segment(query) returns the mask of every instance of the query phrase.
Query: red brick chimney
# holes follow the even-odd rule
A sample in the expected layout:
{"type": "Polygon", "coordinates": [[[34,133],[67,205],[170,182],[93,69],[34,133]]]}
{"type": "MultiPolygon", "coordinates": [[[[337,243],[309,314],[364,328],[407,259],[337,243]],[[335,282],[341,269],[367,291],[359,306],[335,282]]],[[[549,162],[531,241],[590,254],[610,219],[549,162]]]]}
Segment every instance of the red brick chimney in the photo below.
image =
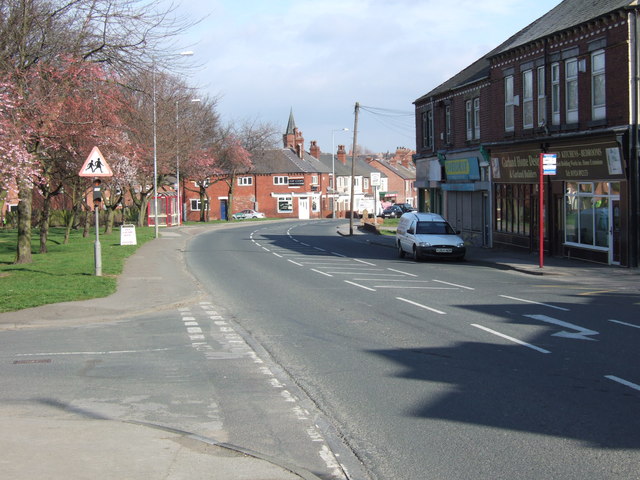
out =
{"type": "Polygon", "coordinates": [[[319,159],[321,152],[319,146],[317,145],[317,141],[313,140],[310,145],[310,155],[317,159],[319,159]]]}
{"type": "Polygon", "coordinates": [[[346,165],[347,161],[347,157],[346,150],[344,145],[338,145],[338,148],[336,156],[339,161],[346,165]]]}

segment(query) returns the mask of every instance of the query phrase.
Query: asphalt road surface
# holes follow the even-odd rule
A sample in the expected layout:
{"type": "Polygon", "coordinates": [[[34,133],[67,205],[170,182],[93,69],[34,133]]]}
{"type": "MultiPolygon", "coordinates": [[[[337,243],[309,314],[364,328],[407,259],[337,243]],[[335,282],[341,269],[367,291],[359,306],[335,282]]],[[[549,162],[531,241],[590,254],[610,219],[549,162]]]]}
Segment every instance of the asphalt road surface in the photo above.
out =
{"type": "Polygon", "coordinates": [[[335,221],[296,222],[253,222],[239,228],[213,231],[194,238],[187,254],[189,266],[212,296],[216,305],[253,340],[259,344],[324,413],[346,445],[362,460],[370,477],[377,480],[454,479],[640,479],[640,322],[638,296],[604,281],[594,289],[594,281],[571,283],[500,270],[467,262],[416,262],[398,258],[394,250],[337,236],[335,221]]]}

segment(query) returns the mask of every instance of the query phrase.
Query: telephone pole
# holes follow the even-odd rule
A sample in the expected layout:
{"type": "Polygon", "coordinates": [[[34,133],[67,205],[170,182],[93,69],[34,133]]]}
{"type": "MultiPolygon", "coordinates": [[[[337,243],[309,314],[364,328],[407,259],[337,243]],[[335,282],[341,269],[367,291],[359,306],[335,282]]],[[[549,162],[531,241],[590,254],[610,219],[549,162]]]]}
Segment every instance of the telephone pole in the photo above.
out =
{"type": "Polygon", "coordinates": [[[351,175],[350,200],[350,223],[349,229],[350,235],[353,235],[354,200],[355,178],[356,147],[357,145],[358,119],[359,109],[360,107],[358,102],[356,102],[355,107],[354,133],[353,138],[352,156],[351,175]]]}

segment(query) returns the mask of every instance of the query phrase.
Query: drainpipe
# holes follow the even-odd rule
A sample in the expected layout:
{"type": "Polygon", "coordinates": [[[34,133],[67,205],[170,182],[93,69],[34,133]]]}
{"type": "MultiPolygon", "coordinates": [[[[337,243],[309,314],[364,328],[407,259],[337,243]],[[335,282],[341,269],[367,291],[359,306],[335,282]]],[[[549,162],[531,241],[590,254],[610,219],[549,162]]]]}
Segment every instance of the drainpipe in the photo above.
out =
{"type": "Polygon", "coordinates": [[[638,164],[639,145],[638,128],[638,115],[639,111],[638,104],[640,90],[639,85],[639,50],[638,41],[639,37],[638,24],[638,11],[634,9],[629,14],[629,23],[630,49],[629,53],[631,82],[630,87],[630,116],[629,149],[629,230],[629,266],[638,268],[638,257],[640,236],[638,216],[640,212],[640,194],[639,190],[640,186],[638,164]]]}

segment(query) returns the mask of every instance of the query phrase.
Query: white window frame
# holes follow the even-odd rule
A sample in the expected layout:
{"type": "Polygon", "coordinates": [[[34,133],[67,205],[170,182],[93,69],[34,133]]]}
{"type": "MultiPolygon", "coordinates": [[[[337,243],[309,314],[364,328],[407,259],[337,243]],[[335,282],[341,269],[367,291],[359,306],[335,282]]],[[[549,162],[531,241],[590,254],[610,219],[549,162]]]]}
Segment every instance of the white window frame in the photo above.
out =
{"type": "Polygon", "coordinates": [[[423,113],[423,123],[422,127],[423,131],[423,147],[434,149],[433,126],[433,110],[429,110],[423,113]]]}
{"type": "MultiPolygon", "coordinates": [[[[201,202],[200,198],[191,198],[190,201],[190,210],[193,211],[201,211],[201,202]]],[[[205,207],[208,203],[208,200],[205,200],[205,207]]]]}
{"type": "Polygon", "coordinates": [[[533,94],[533,70],[526,70],[522,72],[522,107],[523,129],[531,129],[534,125],[534,114],[533,107],[534,109],[533,94]]]}
{"type": "Polygon", "coordinates": [[[445,140],[446,144],[451,144],[451,108],[448,104],[445,108],[445,140]]]}
{"type": "Polygon", "coordinates": [[[287,185],[288,187],[289,181],[289,177],[287,176],[274,176],[273,179],[273,184],[276,185],[287,185]]]}
{"type": "Polygon", "coordinates": [[[473,127],[472,104],[472,100],[465,100],[465,109],[466,131],[466,140],[469,141],[473,139],[473,127]]]}
{"type": "Polygon", "coordinates": [[[293,213],[293,200],[292,196],[288,195],[284,196],[276,196],[277,210],[278,213],[293,213]],[[282,204],[286,204],[289,207],[285,209],[281,209],[282,204]]]}
{"type": "Polygon", "coordinates": [[[603,50],[593,51],[591,55],[591,94],[592,116],[592,120],[601,120],[606,118],[606,100],[605,51],[603,50]],[[597,60],[601,57],[601,61],[597,60]]]}
{"type": "Polygon", "coordinates": [[[318,185],[318,176],[316,175],[312,175],[311,184],[314,185],[318,185]]]}
{"type": "Polygon", "coordinates": [[[251,176],[240,176],[237,178],[237,182],[238,186],[249,186],[253,185],[253,177],[251,176]]]}
{"type": "Polygon", "coordinates": [[[571,124],[578,123],[579,117],[579,98],[578,75],[578,58],[573,58],[565,61],[565,101],[566,123],[571,124]]]}
{"type": "Polygon", "coordinates": [[[546,125],[546,93],[545,88],[546,84],[545,77],[545,68],[546,67],[542,66],[537,68],[537,110],[538,126],[541,127],[546,125]]]}
{"type": "Polygon", "coordinates": [[[473,111],[474,133],[474,138],[478,140],[480,139],[480,98],[478,97],[473,100],[473,111]]]}
{"type": "Polygon", "coordinates": [[[560,63],[553,63],[551,66],[551,84],[552,118],[552,125],[560,125],[561,117],[560,113],[561,111],[561,104],[560,75],[560,63]]]}
{"type": "Polygon", "coordinates": [[[504,113],[505,129],[506,132],[513,132],[515,129],[515,105],[514,82],[514,75],[510,75],[505,77],[504,82],[504,101],[505,109],[504,113]]]}

